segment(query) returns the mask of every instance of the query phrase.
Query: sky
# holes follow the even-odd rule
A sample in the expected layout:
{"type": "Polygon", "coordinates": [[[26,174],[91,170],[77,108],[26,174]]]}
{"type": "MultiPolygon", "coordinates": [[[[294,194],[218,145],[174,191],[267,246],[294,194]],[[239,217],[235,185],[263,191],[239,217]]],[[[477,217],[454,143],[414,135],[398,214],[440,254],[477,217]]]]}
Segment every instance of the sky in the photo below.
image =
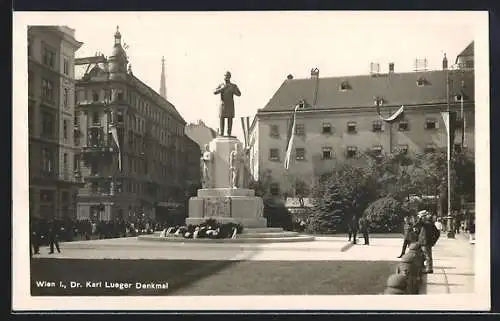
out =
{"type": "Polygon", "coordinates": [[[320,77],[368,74],[371,62],[378,62],[382,72],[386,71],[389,62],[395,62],[395,72],[413,71],[415,58],[427,58],[429,69],[440,69],[444,52],[448,55],[450,63],[454,62],[456,55],[474,39],[474,30],[469,13],[437,12],[418,13],[414,12],[311,12],[183,12],[144,12],[140,13],[108,12],[97,13],[50,13],[50,24],[66,25],[76,30],[75,38],[85,44],[75,53],[77,57],[93,56],[97,51],[109,56],[113,46],[114,34],[118,25],[122,36],[122,42],[128,45],[127,53],[134,75],[158,92],[160,87],[161,59],[165,56],[167,98],[178,110],[187,122],[195,122],[200,119],[213,128],[218,129],[218,108],[219,96],[213,96],[213,90],[222,80],[226,69],[232,72],[232,81],[239,86],[243,96],[236,98],[236,116],[232,131],[242,140],[242,132],[239,117],[250,116],[251,121],[259,108],[263,108],[290,73],[296,78],[306,78],[310,76],[310,69],[317,67],[320,71],[320,77]]]}

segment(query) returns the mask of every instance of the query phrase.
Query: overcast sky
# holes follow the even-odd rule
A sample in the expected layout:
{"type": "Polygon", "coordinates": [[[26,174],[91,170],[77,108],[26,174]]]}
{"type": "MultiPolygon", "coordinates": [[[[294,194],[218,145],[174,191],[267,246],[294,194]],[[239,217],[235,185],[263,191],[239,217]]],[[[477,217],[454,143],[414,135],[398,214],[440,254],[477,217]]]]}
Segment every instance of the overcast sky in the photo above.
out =
{"type": "Polygon", "coordinates": [[[97,52],[109,55],[113,46],[114,34],[118,25],[124,42],[129,46],[127,51],[134,75],[159,92],[162,55],[166,60],[166,77],[167,97],[176,107],[188,123],[201,119],[214,129],[218,128],[218,96],[213,95],[213,89],[222,81],[224,72],[229,69],[233,75],[233,80],[242,91],[242,96],[236,99],[235,134],[242,138],[239,116],[254,116],[258,108],[263,108],[288,75],[292,74],[296,78],[309,77],[311,68],[319,67],[321,77],[364,74],[369,72],[370,62],[378,62],[382,72],[387,70],[388,62],[394,62],[396,72],[411,71],[414,65],[415,58],[427,58],[431,69],[440,69],[443,53],[447,53],[450,63],[454,62],[456,55],[474,39],[474,14],[446,12],[280,12],[146,13],[37,13],[29,14],[31,24],[61,24],[76,29],[76,38],[85,44],[77,51],[77,57],[93,55],[97,52]]]}

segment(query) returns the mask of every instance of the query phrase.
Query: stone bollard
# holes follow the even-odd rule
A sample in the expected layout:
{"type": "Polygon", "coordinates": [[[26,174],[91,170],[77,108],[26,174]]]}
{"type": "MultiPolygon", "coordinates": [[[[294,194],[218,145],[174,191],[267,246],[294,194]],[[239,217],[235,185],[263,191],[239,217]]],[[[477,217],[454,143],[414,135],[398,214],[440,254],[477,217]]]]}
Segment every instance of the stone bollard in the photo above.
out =
{"type": "Polygon", "coordinates": [[[401,274],[392,274],[388,279],[386,285],[386,289],[384,290],[384,294],[391,295],[403,295],[408,293],[406,291],[407,287],[407,278],[405,275],[401,274]]]}
{"type": "Polygon", "coordinates": [[[401,263],[398,267],[397,272],[401,274],[406,275],[407,279],[407,294],[416,294],[418,287],[417,282],[418,284],[418,272],[419,266],[418,259],[416,254],[411,252],[407,252],[401,259],[401,263]]]}

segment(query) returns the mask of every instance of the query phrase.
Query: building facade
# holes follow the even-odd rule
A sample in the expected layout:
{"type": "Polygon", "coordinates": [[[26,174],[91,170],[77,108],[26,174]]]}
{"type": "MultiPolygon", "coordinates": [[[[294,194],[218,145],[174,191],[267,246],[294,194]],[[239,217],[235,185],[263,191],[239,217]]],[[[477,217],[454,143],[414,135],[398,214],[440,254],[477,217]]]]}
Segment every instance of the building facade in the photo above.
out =
{"type": "Polygon", "coordinates": [[[217,132],[213,129],[207,126],[201,119],[196,123],[191,123],[186,125],[185,132],[188,137],[199,145],[201,151],[204,151],[204,146],[217,136],[217,132]]]}
{"type": "Polygon", "coordinates": [[[28,108],[29,154],[29,195],[30,215],[39,218],[57,218],[74,217],[76,208],[76,196],[78,185],[72,171],[74,155],[76,151],[73,141],[74,96],[75,91],[74,70],[75,53],[83,44],[75,39],[75,30],[65,26],[28,26],[28,108]]]}
{"type": "Polygon", "coordinates": [[[76,84],[75,144],[80,148],[80,153],[75,156],[75,171],[81,178],[84,188],[79,189],[78,200],[78,219],[105,220],[123,219],[127,220],[140,217],[154,219],[158,211],[165,213],[160,207],[173,205],[177,209],[185,197],[185,177],[190,163],[186,162],[188,146],[184,131],[186,122],[172,104],[133,75],[126,53],[121,42],[121,35],[117,27],[112,53],[108,58],[101,55],[76,59],[81,75],[76,84]]]}
{"type": "MultiPolygon", "coordinates": [[[[388,73],[375,73],[357,76],[319,78],[319,70],[313,68],[310,79],[294,79],[290,74],[265,107],[258,110],[250,130],[250,148],[253,179],[272,180],[271,193],[293,195],[293,187],[297,180],[313,186],[318,176],[332,169],[338,162],[350,159],[354,162],[362,162],[368,153],[390,153],[398,150],[412,154],[432,151],[447,146],[447,132],[442,113],[446,111],[449,102],[451,110],[458,112],[457,122],[464,124],[463,147],[474,151],[474,72],[472,63],[458,63],[466,58],[457,58],[457,68],[449,68],[445,56],[442,70],[395,73],[393,64],[389,65],[388,73]],[[295,138],[289,170],[285,172],[284,165],[285,150],[292,113],[296,105],[300,106],[296,116],[295,138]],[[388,124],[381,120],[377,112],[380,107],[381,117],[388,117],[401,107],[405,106],[403,115],[396,123],[388,124]]],[[[454,148],[462,148],[461,126],[455,137],[454,148]]],[[[467,56],[468,61],[473,61],[473,49],[462,52],[459,56],[467,56]]]]}

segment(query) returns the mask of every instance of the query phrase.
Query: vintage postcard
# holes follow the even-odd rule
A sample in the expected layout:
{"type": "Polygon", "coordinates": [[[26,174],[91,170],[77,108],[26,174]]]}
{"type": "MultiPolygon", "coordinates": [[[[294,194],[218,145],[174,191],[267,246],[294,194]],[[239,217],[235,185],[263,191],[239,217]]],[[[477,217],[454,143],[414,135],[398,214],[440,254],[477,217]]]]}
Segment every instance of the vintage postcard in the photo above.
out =
{"type": "Polygon", "coordinates": [[[490,309],[489,100],[488,12],[345,12],[255,12],[14,12],[13,45],[14,176],[13,185],[13,311],[131,310],[486,310],[490,309]]]}

